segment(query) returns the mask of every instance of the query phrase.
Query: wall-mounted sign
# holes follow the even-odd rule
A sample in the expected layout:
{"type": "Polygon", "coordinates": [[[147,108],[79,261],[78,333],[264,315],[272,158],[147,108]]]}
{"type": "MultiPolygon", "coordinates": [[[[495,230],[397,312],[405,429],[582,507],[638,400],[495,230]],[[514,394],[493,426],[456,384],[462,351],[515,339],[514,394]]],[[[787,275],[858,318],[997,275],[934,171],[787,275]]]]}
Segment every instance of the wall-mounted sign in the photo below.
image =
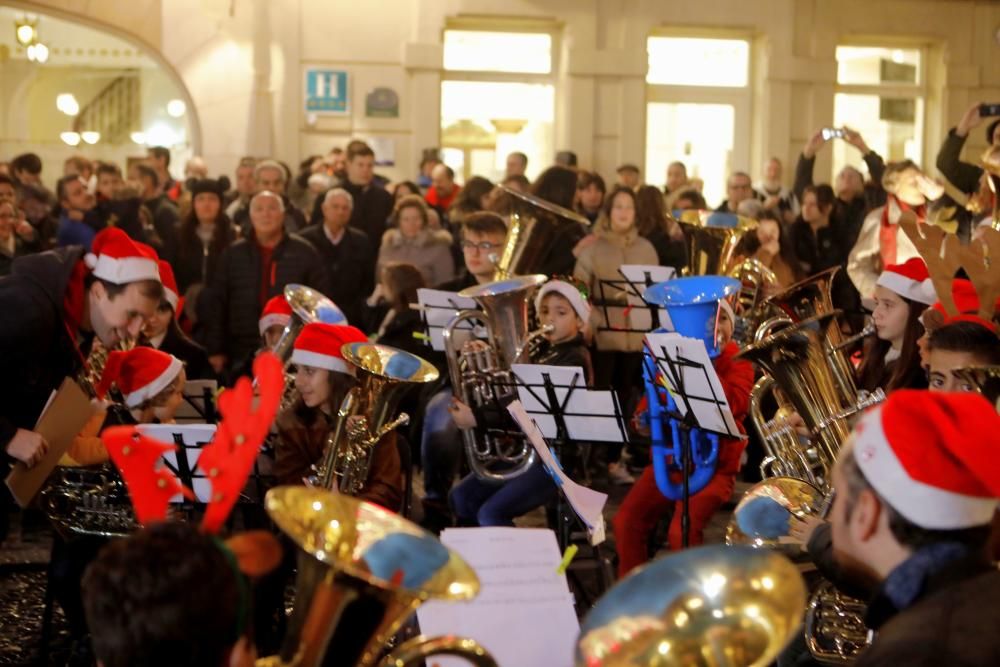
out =
{"type": "Polygon", "coordinates": [[[305,113],[310,113],[332,115],[346,115],[350,112],[349,99],[349,72],[342,70],[335,70],[318,67],[308,67],[305,72],[305,113]]]}
{"type": "Polygon", "coordinates": [[[368,93],[366,97],[366,117],[399,118],[399,97],[395,90],[385,87],[377,87],[368,93]]]}

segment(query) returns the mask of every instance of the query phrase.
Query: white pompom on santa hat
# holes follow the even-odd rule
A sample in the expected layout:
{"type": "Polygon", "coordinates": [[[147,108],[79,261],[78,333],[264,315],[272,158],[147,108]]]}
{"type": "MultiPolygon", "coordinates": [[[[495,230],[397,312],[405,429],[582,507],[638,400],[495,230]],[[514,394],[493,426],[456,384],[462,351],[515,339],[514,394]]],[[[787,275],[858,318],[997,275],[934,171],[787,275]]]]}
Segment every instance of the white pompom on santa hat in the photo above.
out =
{"type": "Polygon", "coordinates": [[[290,323],[293,311],[283,295],[278,295],[268,300],[259,319],[259,332],[262,337],[267,330],[273,326],[278,326],[285,327],[290,323]]]}
{"type": "Polygon", "coordinates": [[[98,233],[93,239],[90,252],[84,258],[87,265],[92,271],[93,275],[103,280],[119,285],[145,280],[160,280],[158,257],[154,249],[147,245],[135,241],[119,228],[109,227],[98,233]]]}
{"type": "Polygon", "coordinates": [[[937,300],[936,292],[927,267],[923,259],[914,257],[901,264],[890,265],[885,268],[877,280],[877,285],[884,287],[907,299],[928,305],[934,304],[937,300]]]}
{"type": "Polygon", "coordinates": [[[355,375],[355,366],[345,361],[342,349],[346,344],[368,341],[367,336],[357,328],[349,325],[335,325],[319,323],[311,323],[304,326],[295,340],[291,360],[293,364],[308,366],[355,375]]]}
{"type": "Polygon", "coordinates": [[[182,361],[173,356],[150,347],[137,347],[131,350],[110,352],[97,391],[98,397],[103,399],[113,382],[124,396],[127,407],[133,408],[156,396],[170,385],[177,377],[183,367],[182,361]]]}
{"type": "Polygon", "coordinates": [[[874,490],[909,522],[928,530],[957,530],[991,523],[1000,495],[1000,416],[991,403],[978,394],[933,392],[922,390],[897,390],[881,405],[865,414],[854,429],[853,456],[859,468],[874,490]]]}

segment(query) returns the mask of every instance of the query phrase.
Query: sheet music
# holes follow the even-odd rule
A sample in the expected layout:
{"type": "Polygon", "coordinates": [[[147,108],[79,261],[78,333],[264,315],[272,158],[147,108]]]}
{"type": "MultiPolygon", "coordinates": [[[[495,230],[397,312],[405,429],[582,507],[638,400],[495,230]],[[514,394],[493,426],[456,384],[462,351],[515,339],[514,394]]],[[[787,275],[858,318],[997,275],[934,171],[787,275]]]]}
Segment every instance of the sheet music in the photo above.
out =
{"type": "MultiPolygon", "coordinates": [[[[145,435],[163,442],[178,444],[178,450],[165,453],[161,459],[164,465],[171,469],[185,485],[191,488],[199,502],[206,503],[211,499],[211,484],[201,471],[196,469],[203,446],[212,441],[217,427],[213,424],[140,424],[135,428],[145,435]]],[[[170,499],[171,504],[186,502],[180,493],[170,499]]]]}
{"type": "MultiPolygon", "coordinates": [[[[606,316],[610,322],[612,313],[618,321],[627,319],[625,331],[646,332],[659,326],[669,330],[673,328],[668,312],[663,308],[658,308],[646,302],[643,297],[648,286],[669,280],[676,276],[675,268],[656,265],[635,265],[621,265],[618,270],[623,280],[602,280],[599,284],[599,294],[595,307],[604,309],[606,316]],[[605,288],[621,302],[624,296],[624,304],[606,303],[605,288]],[[658,324],[653,321],[653,311],[657,312],[658,324]]],[[[613,326],[609,330],[616,330],[613,326]]]]}
{"type": "Polygon", "coordinates": [[[614,393],[610,390],[592,390],[587,388],[583,368],[575,367],[529,364],[512,364],[511,369],[517,379],[518,397],[525,409],[535,421],[545,438],[558,438],[557,424],[544,389],[544,376],[548,376],[558,400],[570,440],[623,443],[627,441],[628,427],[614,393]]]}
{"type": "MultiPolygon", "coordinates": [[[[494,657],[501,667],[570,667],[573,663],[573,650],[580,628],[573,606],[573,598],[564,574],[556,573],[562,559],[554,532],[548,529],[508,528],[448,528],[441,533],[441,542],[459,554],[477,573],[481,586],[478,597],[466,602],[429,601],[417,609],[422,634],[427,636],[452,635],[471,637],[481,643],[494,657]]],[[[466,667],[465,659],[441,656],[429,660],[428,665],[444,667],[466,667]]]]}
{"type": "Polygon", "coordinates": [[[652,333],[645,336],[646,344],[656,357],[657,369],[667,382],[667,389],[673,397],[679,411],[686,416],[689,401],[697,423],[701,429],[737,438],[743,438],[735,422],[720,381],[705,347],[704,340],[684,337],[676,333],[652,333]],[[667,363],[664,354],[668,357],[671,363],[667,363]]]}
{"type": "MultiPolygon", "coordinates": [[[[417,293],[418,301],[421,308],[422,316],[432,349],[439,351],[445,351],[442,334],[443,330],[460,311],[468,309],[479,310],[478,305],[473,299],[459,296],[456,292],[452,292],[427,288],[418,288],[417,293]]],[[[457,329],[473,331],[473,322],[466,321],[460,324],[457,329]]],[[[476,326],[476,337],[482,337],[486,335],[482,327],[476,326]]]]}
{"type": "Polygon", "coordinates": [[[519,401],[515,400],[507,408],[536,450],[541,461],[552,475],[555,482],[587,529],[589,540],[592,545],[600,544],[605,540],[606,532],[603,509],[607,501],[608,495],[578,484],[568,477],[554,458],[546,443],[538,427],[519,401]]]}

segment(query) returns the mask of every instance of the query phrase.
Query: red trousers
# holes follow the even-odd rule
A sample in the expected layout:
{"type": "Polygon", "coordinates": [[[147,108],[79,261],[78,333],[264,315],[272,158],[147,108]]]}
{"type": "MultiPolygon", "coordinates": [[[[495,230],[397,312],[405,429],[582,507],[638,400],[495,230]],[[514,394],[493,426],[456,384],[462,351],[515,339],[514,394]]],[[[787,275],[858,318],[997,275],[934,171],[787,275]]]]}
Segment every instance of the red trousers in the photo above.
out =
{"type": "MultiPolygon", "coordinates": [[[[647,466],[625,498],[612,522],[619,559],[619,578],[624,577],[630,570],[648,561],[650,537],[657,523],[675,503],[663,496],[657,487],[652,466],[647,466]]],[[[689,545],[695,546],[703,543],[703,531],[712,516],[731,496],[735,483],[735,474],[717,473],[703,489],[689,497],[690,530],[689,545]]],[[[668,541],[670,550],[679,550],[681,546],[681,507],[678,501],[669,527],[668,541]]]]}

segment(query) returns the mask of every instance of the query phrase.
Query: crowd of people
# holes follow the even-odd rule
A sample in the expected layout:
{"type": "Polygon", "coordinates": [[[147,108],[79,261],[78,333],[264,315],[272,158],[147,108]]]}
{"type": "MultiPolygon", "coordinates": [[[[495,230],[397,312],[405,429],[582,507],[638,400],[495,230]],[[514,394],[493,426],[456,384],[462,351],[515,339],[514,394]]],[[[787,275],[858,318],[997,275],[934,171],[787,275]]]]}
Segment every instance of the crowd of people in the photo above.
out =
{"type": "MultiPolygon", "coordinates": [[[[344,317],[340,324],[310,323],[302,328],[291,351],[296,399],[277,416],[274,473],[281,483],[300,484],[318,462],[355,374],[342,349],[346,343],[374,341],[417,354],[438,368],[441,379],[406,398],[411,426],[381,436],[360,497],[405,514],[413,468],[422,471],[422,523],[435,533],[448,526],[512,526],[517,517],[549,503],[559,491],[541,464],[500,485],[467,471],[461,433],[514,428],[504,410],[466,403],[450,383],[447,360],[428,346],[416,292],[425,286],[453,292],[492,282],[508,233],[506,215],[513,190],[577,213],[540,254],[537,270],[549,278],[531,303],[545,339],[528,354],[532,363],[582,367],[589,386],[614,389],[626,413],[635,415],[633,444],[585,448],[562,465],[592,484],[633,485],[613,522],[621,577],[653,556],[655,525],[674,505],[659,493],[644,443],[642,369],[643,335],[630,308],[603,308],[628,301],[614,286],[627,264],[670,266],[680,275],[689,264],[689,243],[674,211],[709,210],[700,181],[680,160],[668,165],[664,186],[645,184],[638,166],[623,164],[610,184],[566,150],[531,182],[525,154],[511,153],[500,184],[476,175],[459,184],[453,169],[428,153],[413,181],[390,182],[376,172],[373,148],[357,140],[301,162],[296,174],[279,159],[245,157],[238,162],[232,183],[226,175],[210,176],[202,159],[187,162],[183,182],[172,177],[170,150],[156,146],[124,175],[119,165],[72,156],[49,190],[39,156],[27,152],[0,165],[0,305],[13,316],[0,324],[4,377],[25,379],[0,386],[0,432],[5,470],[16,460],[32,466],[44,455],[48,444],[32,428],[50,393],[67,376],[78,376],[94,343],[113,351],[123,339],[135,339],[139,348],[111,352],[95,392],[101,398],[115,384],[127,409],[106,409],[73,444],[67,462],[82,465],[108,460],[98,434],[110,424],[171,420],[187,379],[216,379],[223,387],[250,373],[257,353],[272,347],[292,316],[283,291],[290,284],[306,285],[332,300],[344,317]]],[[[802,148],[790,186],[778,158],[766,161],[758,184],[746,172],[733,172],[715,212],[754,220],[755,228],[741,239],[733,264],[752,258],[771,271],[770,294],[832,267],[840,267],[831,292],[846,331],[860,332],[869,311],[874,328],[858,358],[857,387],[890,396],[842,451],[833,479],[838,492],[830,519],[795,527],[799,540],[834,582],[862,560],[872,618],[888,638],[865,664],[902,664],[926,648],[906,641],[915,631],[940,632],[929,625],[947,605],[961,606],[960,618],[1000,580],[983,556],[1000,482],[985,454],[998,419],[994,408],[971,396],[954,370],[972,364],[1000,364],[997,322],[983,318],[973,281],[950,275],[957,315],[944,306],[917,248],[897,223],[906,213],[967,243],[990,225],[994,198],[984,169],[959,158],[968,133],[985,122],[976,104],[949,133],[935,165],[948,189],[910,160],[886,163],[855,130],[817,131],[802,148]],[[831,184],[814,182],[815,157],[833,139],[856,147],[868,172],[845,166],[831,184]],[[914,464],[916,433],[927,434],[930,464],[914,464]],[[919,605],[939,586],[950,592],[929,611],[919,605]],[[961,583],[912,584],[944,572],[961,583]],[[976,440],[975,454],[955,453],[976,440]],[[981,583],[977,596],[956,597],[981,583]],[[837,559],[830,544],[850,556],[837,559]]],[[[247,647],[236,628],[242,575],[199,536],[179,527],[157,527],[97,553],[103,542],[54,550],[53,582],[75,632],[94,632],[94,646],[103,664],[157,664],[149,648],[175,642],[179,664],[235,664],[247,647]],[[151,605],[198,605],[216,636],[176,635],[196,621],[194,615],[166,630],[150,619],[186,617],[182,612],[129,619],[130,637],[108,638],[118,624],[115,600],[132,596],[138,617],[151,605]],[[199,565],[172,572],[169,579],[186,592],[165,604],[159,586],[132,587],[118,570],[155,571],[154,552],[185,548],[199,565]],[[198,581],[227,581],[212,601],[198,598],[198,581]]],[[[737,315],[724,300],[706,343],[737,423],[743,429],[756,370],[733,339],[737,315]]],[[[745,438],[723,439],[713,479],[692,497],[690,545],[701,544],[709,519],[730,497],[747,459],[745,438]]],[[[675,511],[666,546],[681,549],[679,515],[675,511]]],[[[984,639],[971,657],[998,655],[994,640],[984,639]]],[[[987,126],[989,145],[1000,149],[1000,120],[987,126]]]]}

